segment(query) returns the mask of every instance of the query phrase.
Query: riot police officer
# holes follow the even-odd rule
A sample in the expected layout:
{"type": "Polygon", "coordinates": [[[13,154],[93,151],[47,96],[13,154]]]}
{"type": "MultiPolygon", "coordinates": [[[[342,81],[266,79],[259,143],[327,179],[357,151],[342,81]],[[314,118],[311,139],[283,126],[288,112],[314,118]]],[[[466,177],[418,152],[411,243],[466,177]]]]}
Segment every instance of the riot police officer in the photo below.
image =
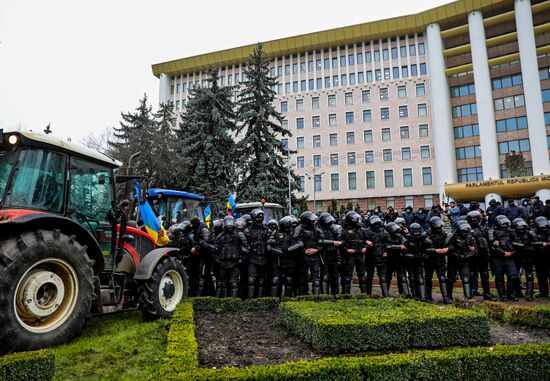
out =
{"type": "Polygon", "coordinates": [[[482,226],[482,218],[481,213],[477,210],[473,210],[467,213],[466,219],[471,227],[471,235],[475,240],[478,251],[476,256],[471,257],[469,263],[471,277],[470,275],[471,291],[472,295],[479,295],[478,290],[478,274],[481,281],[483,292],[482,296],[486,300],[496,300],[490,292],[489,273],[489,246],[486,231],[482,226]]]}
{"type": "Polygon", "coordinates": [[[263,291],[268,269],[268,263],[267,242],[269,235],[268,229],[264,225],[264,212],[260,209],[254,209],[251,213],[252,224],[246,229],[245,234],[249,247],[247,275],[247,294],[248,298],[260,297],[263,296],[263,291]]]}
{"type": "Polygon", "coordinates": [[[514,259],[515,250],[512,242],[517,242],[517,238],[514,232],[510,227],[510,221],[505,215],[498,215],[495,218],[494,228],[489,229],[488,236],[489,241],[492,246],[491,255],[491,263],[493,272],[495,276],[495,283],[500,300],[503,301],[507,298],[511,300],[518,301],[516,294],[517,284],[519,282],[518,273],[514,259]],[[509,287],[505,287],[504,275],[506,275],[509,287]]]}
{"type": "Polygon", "coordinates": [[[424,257],[427,249],[431,247],[432,243],[426,232],[423,231],[421,225],[417,223],[412,223],[409,227],[409,232],[405,237],[404,245],[406,248],[402,254],[409,276],[411,287],[414,291],[415,298],[421,301],[426,301],[426,289],[424,273],[424,257]]]}
{"type": "Polygon", "coordinates": [[[407,298],[411,297],[408,286],[406,269],[401,256],[401,253],[405,248],[404,244],[405,240],[401,228],[394,221],[387,224],[386,229],[389,234],[389,243],[386,248],[388,254],[387,261],[387,278],[388,290],[390,286],[393,273],[395,272],[396,276],[399,294],[407,298]]]}
{"type": "Polygon", "coordinates": [[[319,227],[322,233],[322,237],[319,241],[321,248],[320,258],[321,260],[321,294],[329,294],[329,287],[332,294],[335,295],[338,293],[338,268],[340,264],[340,257],[339,248],[342,244],[341,238],[337,228],[335,228],[336,222],[332,215],[328,213],[322,213],[318,222],[319,227]]]}
{"type": "Polygon", "coordinates": [[[300,294],[307,295],[308,291],[308,271],[311,276],[312,282],[313,294],[319,295],[321,291],[320,264],[320,248],[319,241],[322,237],[322,233],[316,225],[318,217],[313,212],[306,211],[301,214],[300,219],[300,225],[294,231],[294,239],[297,243],[301,242],[303,246],[303,255],[301,259],[300,270],[300,294]]]}
{"type": "Polygon", "coordinates": [[[539,291],[538,297],[548,297],[549,293],[550,262],[550,225],[548,220],[543,216],[539,216],[534,219],[534,225],[535,229],[534,232],[537,238],[537,244],[535,248],[535,266],[539,291]]]}
{"type": "Polygon", "coordinates": [[[361,293],[367,293],[367,284],[365,270],[366,237],[364,229],[361,226],[361,216],[356,212],[350,211],[345,214],[345,225],[343,229],[342,241],[344,242],[342,251],[343,255],[344,278],[342,282],[342,294],[350,294],[351,290],[351,285],[354,267],[359,279],[359,285],[361,293]]]}
{"type": "Polygon", "coordinates": [[[386,247],[390,242],[390,238],[388,232],[384,229],[382,220],[377,216],[373,216],[369,218],[369,228],[365,230],[366,242],[369,247],[367,251],[365,260],[367,288],[367,294],[371,294],[375,267],[377,272],[381,289],[382,297],[388,297],[389,295],[386,275],[387,273],[387,252],[386,247]]]}
{"type": "Polygon", "coordinates": [[[475,238],[471,234],[471,226],[465,221],[460,221],[457,225],[457,229],[450,239],[448,244],[449,250],[449,258],[447,278],[448,280],[448,295],[452,298],[453,287],[458,273],[462,282],[464,298],[468,299],[472,298],[470,283],[470,274],[469,263],[470,259],[477,254],[477,247],[475,238]]]}
{"type": "Polygon", "coordinates": [[[434,272],[436,273],[440,289],[442,295],[443,303],[447,304],[451,302],[448,292],[446,274],[446,255],[448,254],[449,250],[448,244],[451,236],[444,231],[444,221],[439,217],[435,216],[430,218],[429,223],[430,227],[428,233],[429,237],[433,244],[432,248],[427,249],[427,253],[425,261],[426,296],[428,301],[432,301],[432,280],[434,272]]]}
{"type": "Polygon", "coordinates": [[[195,296],[202,296],[206,294],[206,290],[213,290],[212,269],[212,255],[216,248],[209,242],[211,241],[210,232],[206,226],[200,221],[198,217],[194,217],[190,219],[192,246],[190,260],[190,267],[191,293],[195,296]]]}
{"type": "MultiPolygon", "coordinates": [[[[526,292],[525,294],[528,301],[533,301],[534,281],[534,274],[533,270],[534,256],[534,245],[537,245],[537,238],[534,232],[529,229],[526,221],[521,218],[517,218],[512,221],[512,226],[516,234],[517,242],[512,242],[516,250],[515,260],[517,269],[523,268],[526,276],[526,292]]],[[[516,292],[517,296],[521,296],[521,291],[518,281],[516,292]]]]}

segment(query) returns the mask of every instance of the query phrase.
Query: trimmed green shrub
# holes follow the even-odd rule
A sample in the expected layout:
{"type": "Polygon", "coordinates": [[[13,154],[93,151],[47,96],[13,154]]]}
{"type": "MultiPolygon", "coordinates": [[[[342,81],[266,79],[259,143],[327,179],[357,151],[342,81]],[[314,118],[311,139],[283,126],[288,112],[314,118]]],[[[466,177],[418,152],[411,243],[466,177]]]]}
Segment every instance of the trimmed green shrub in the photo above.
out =
{"type": "Polygon", "coordinates": [[[194,314],[193,305],[189,300],[185,300],[178,305],[171,320],[170,329],[167,335],[167,339],[166,356],[163,361],[161,369],[161,374],[176,374],[198,368],[198,345],[195,338],[194,327],[194,314]]]}
{"type": "Polygon", "coordinates": [[[251,312],[267,310],[273,310],[277,309],[280,301],[277,297],[266,297],[254,299],[248,299],[244,300],[237,298],[226,298],[204,297],[192,298],[193,308],[197,310],[223,312],[237,312],[242,311],[251,312]]]}
{"type": "Polygon", "coordinates": [[[550,307],[546,306],[522,306],[516,305],[508,306],[507,304],[500,302],[485,302],[483,308],[487,315],[492,318],[503,321],[510,324],[515,324],[528,327],[542,328],[547,330],[550,329],[550,307]]]}
{"type": "Polygon", "coordinates": [[[423,348],[431,348],[458,345],[473,345],[486,343],[489,338],[489,326],[486,318],[481,311],[465,310],[448,306],[439,306],[403,299],[392,299],[374,300],[366,299],[364,300],[342,300],[335,302],[285,302],[280,305],[282,321],[289,329],[312,345],[314,349],[326,353],[348,353],[394,349],[423,348]]]}
{"type": "Polygon", "coordinates": [[[488,316],[495,319],[500,320],[503,318],[504,311],[507,309],[508,305],[505,303],[501,302],[485,301],[483,304],[483,309],[487,315],[488,316]]]}
{"type": "Polygon", "coordinates": [[[22,352],[0,357],[0,381],[17,381],[21,380],[32,381],[49,381],[55,376],[55,359],[54,355],[44,350],[30,352],[22,352]]]}

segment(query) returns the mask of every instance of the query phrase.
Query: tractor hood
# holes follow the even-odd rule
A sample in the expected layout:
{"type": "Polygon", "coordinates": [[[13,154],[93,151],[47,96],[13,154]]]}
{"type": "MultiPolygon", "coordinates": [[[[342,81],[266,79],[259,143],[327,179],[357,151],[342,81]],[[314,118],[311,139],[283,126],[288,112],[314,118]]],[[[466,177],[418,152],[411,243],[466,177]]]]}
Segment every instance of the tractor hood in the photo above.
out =
{"type": "Polygon", "coordinates": [[[47,213],[34,210],[22,209],[2,209],[0,212],[0,224],[4,223],[24,220],[28,217],[32,215],[43,215],[47,213]]]}

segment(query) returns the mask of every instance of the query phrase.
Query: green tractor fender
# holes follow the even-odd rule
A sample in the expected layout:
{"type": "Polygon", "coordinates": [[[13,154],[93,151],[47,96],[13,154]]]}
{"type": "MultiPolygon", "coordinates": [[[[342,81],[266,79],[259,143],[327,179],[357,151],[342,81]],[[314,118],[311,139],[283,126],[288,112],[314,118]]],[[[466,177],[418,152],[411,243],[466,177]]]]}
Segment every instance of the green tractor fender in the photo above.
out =
{"type": "Polygon", "coordinates": [[[9,219],[0,223],[2,232],[2,236],[7,237],[14,236],[21,233],[29,231],[34,231],[38,229],[47,230],[58,230],[62,233],[68,236],[74,236],[76,241],[82,245],[87,247],[86,252],[90,259],[94,261],[93,270],[95,274],[101,273],[104,269],[104,261],[101,249],[97,241],[92,234],[78,223],[68,218],[53,214],[38,212],[35,213],[26,211],[24,214],[9,219]]]}
{"type": "Polygon", "coordinates": [[[142,260],[134,276],[134,280],[146,280],[150,279],[157,265],[164,257],[171,256],[171,253],[175,254],[180,249],[171,247],[164,247],[155,249],[145,255],[142,260]]]}

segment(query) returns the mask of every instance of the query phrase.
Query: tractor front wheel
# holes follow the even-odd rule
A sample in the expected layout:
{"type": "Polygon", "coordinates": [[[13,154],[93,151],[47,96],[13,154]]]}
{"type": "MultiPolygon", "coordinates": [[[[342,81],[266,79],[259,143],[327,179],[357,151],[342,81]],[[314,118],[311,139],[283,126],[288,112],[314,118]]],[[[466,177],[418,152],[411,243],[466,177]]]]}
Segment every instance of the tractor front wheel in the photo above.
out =
{"type": "Polygon", "coordinates": [[[186,272],[180,261],[173,257],[165,257],[156,266],[150,279],[142,282],[140,289],[141,289],[140,308],[145,320],[166,319],[171,318],[174,310],[183,297],[187,296],[188,290],[188,281],[186,272]]]}
{"type": "Polygon", "coordinates": [[[55,231],[39,230],[35,232],[27,232],[0,242],[0,340],[3,344],[0,349],[0,353],[25,350],[31,350],[60,344],[70,340],[80,333],[90,309],[94,292],[92,281],[92,261],[87,257],[86,248],[70,237],[55,231]]]}

